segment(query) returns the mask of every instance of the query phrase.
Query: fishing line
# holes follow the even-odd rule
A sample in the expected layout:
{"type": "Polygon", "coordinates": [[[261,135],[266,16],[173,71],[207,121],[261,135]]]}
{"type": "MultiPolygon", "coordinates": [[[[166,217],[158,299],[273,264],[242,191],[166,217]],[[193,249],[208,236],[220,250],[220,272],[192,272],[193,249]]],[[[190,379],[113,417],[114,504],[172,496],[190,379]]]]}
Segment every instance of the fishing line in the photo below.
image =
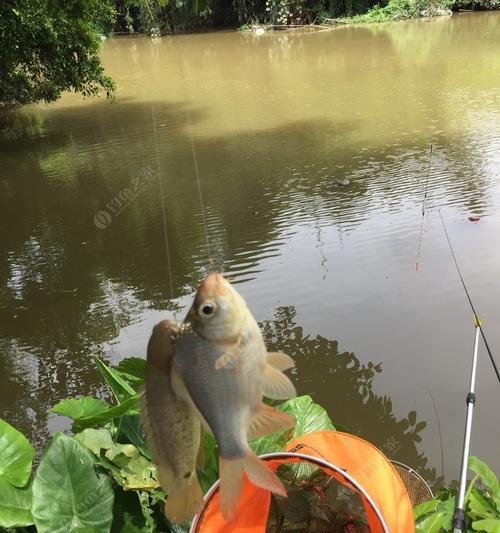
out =
{"type": "Polygon", "coordinates": [[[416,266],[416,272],[419,268],[419,263],[423,238],[424,229],[427,198],[430,173],[432,158],[433,149],[433,145],[431,142],[430,148],[428,164],[427,173],[426,184],[425,188],[423,201],[422,206],[422,215],[420,231],[419,242],[417,251],[416,266]]]}
{"type": "MultiPolygon", "coordinates": [[[[165,205],[164,189],[161,177],[162,172],[161,171],[160,152],[157,132],[155,111],[153,105],[151,105],[151,113],[154,136],[156,157],[157,174],[160,192],[160,198],[162,213],[163,226],[164,234],[167,269],[170,288],[170,297],[173,303],[174,299],[174,290],[173,277],[171,263],[170,249],[168,235],[168,229],[165,205]]],[[[177,306],[174,306],[174,318],[177,320],[176,314],[177,306]]]]}
{"type": "Polygon", "coordinates": [[[189,112],[186,113],[187,118],[188,130],[190,140],[193,163],[200,205],[203,226],[204,230],[208,263],[210,268],[213,268],[213,258],[211,250],[206,219],[204,202],[198,165],[198,159],[192,131],[191,121],[189,112]]]}
{"type": "Polygon", "coordinates": [[[428,387],[424,387],[427,391],[430,397],[433,404],[434,409],[437,422],[439,439],[440,441],[441,463],[441,476],[444,477],[444,449],[442,435],[440,420],[435,399],[431,391],[428,387]]]}
{"type": "Polygon", "coordinates": [[[455,266],[460,278],[463,287],[474,316],[474,320],[479,329],[491,362],[493,366],[496,376],[500,384],[500,374],[493,356],[488,343],[480,321],[477,313],[472,301],[470,294],[468,290],[452,245],[441,211],[439,209],[439,213],[441,221],[446,237],[453,259],[455,266]]]}

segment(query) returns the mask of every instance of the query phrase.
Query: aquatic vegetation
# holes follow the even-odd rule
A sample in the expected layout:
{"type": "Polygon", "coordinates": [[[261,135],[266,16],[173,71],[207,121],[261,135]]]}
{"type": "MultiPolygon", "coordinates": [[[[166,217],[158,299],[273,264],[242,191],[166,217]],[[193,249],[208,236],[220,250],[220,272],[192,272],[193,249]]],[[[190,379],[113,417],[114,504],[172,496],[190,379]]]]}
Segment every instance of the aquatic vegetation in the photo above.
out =
{"type": "MultiPolygon", "coordinates": [[[[472,456],[469,459],[469,469],[475,474],[468,486],[465,498],[466,524],[466,531],[480,531],[488,533],[500,532],[500,481],[488,465],[476,457],[472,456]]],[[[416,506],[414,512],[416,523],[416,533],[429,533],[443,531],[452,531],[452,517],[454,512],[456,491],[442,488],[434,499],[416,506]]]]}
{"type": "MultiPolygon", "coordinates": [[[[84,529],[96,532],[144,532],[163,531],[177,533],[187,531],[186,527],[168,522],[163,515],[163,503],[166,496],[160,487],[139,420],[138,396],[145,379],[145,361],[139,358],[127,358],[116,367],[111,367],[95,356],[94,362],[107,385],[114,402],[91,397],[72,398],[61,401],[52,408],[54,412],[73,419],[72,435],[57,433],[53,436],[33,473],[34,448],[21,433],[4,421],[0,419],[0,527],[13,531],[63,532],[84,529]]],[[[500,482],[492,471],[479,459],[471,458],[469,467],[476,475],[469,486],[467,494],[467,519],[475,531],[497,531],[500,524],[500,482]]],[[[301,396],[280,404],[277,408],[296,417],[295,428],[259,438],[250,444],[257,454],[281,450],[293,438],[322,429],[335,429],[325,410],[308,396],[301,396]]],[[[441,527],[449,531],[454,502],[454,491],[442,488],[435,499],[414,508],[418,532],[439,531],[441,527]]],[[[203,490],[207,490],[218,477],[218,453],[213,437],[203,434],[204,464],[198,473],[203,490]]],[[[277,502],[284,517],[291,512],[284,502],[277,502]]],[[[300,493],[294,492],[293,497],[304,503],[300,493]]],[[[342,525],[342,516],[337,512],[334,518],[342,525]]],[[[279,510],[273,509],[271,519],[279,510]]],[[[294,504],[294,512],[301,507],[294,504]]]]}
{"type": "MultiPolygon", "coordinates": [[[[157,476],[139,419],[138,397],[145,378],[145,361],[138,358],[126,358],[114,369],[95,356],[94,361],[113,398],[115,403],[92,397],[71,398],[61,401],[53,407],[53,412],[71,418],[73,435],[55,433],[43,455],[36,470],[32,473],[34,449],[21,433],[4,421],[0,419],[0,528],[45,532],[72,531],[74,527],[89,528],[94,532],[121,531],[148,532],[159,531],[180,532],[185,529],[166,520],[163,514],[164,493],[159,484],[157,476]]],[[[334,429],[326,411],[306,396],[284,402],[278,408],[295,416],[298,420],[295,429],[264,436],[250,444],[257,453],[282,449],[289,439],[320,429],[334,429]]],[[[205,463],[199,472],[200,481],[205,491],[218,479],[218,456],[214,438],[204,434],[205,463]]]]}

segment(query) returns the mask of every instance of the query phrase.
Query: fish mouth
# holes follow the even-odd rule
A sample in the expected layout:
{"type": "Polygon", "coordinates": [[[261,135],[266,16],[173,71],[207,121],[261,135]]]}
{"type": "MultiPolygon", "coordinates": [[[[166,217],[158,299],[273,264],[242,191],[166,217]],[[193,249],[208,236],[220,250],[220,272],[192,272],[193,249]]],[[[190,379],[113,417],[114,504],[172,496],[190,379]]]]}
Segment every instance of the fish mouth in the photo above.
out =
{"type": "Polygon", "coordinates": [[[179,336],[189,332],[193,332],[193,324],[191,320],[188,320],[189,316],[190,315],[188,315],[181,325],[180,325],[177,336],[179,336]]]}

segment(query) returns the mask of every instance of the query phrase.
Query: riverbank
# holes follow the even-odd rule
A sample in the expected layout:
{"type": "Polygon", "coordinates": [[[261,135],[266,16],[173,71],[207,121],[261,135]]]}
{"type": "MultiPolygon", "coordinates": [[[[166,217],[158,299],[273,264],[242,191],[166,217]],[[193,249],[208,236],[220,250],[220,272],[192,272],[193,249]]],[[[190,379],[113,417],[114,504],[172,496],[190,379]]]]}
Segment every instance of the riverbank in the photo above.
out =
{"type": "Polygon", "coordinates": [[[423,18],[430,18],[444,16],[450,16],[454,13],[451,8],[453,4],[450,0],[437,0],[433,1],[419,0],[391,0],[384,6],[376,5],[366,13],[337,19],[337,22],[344,23],[377,23],[398,20],[405,20],[423,18]]]}
{"type": "Polygon", "coordinates": [[[492,10],[500,8],[500,0],[362,0],[331,3],[329,0],[257,0],[251,3],[239,2],[224,4],[216,0],[205,0],[201,3],[196,0],[186,0],[180,7],[173,3],[163,7],[147,8],[143,0],[135,0],[130,4],[136,6],[123,12],[119,4],[115,5],[116,18],[113,31],[117,33],[141,33],[155,36],[221,28],[238,28],[248,30],[256,27],[268,29],[294,29],[328,24],[361,23],[374,23],[392,20],[399,20],[445,16],[460,10],[492,10]]]}

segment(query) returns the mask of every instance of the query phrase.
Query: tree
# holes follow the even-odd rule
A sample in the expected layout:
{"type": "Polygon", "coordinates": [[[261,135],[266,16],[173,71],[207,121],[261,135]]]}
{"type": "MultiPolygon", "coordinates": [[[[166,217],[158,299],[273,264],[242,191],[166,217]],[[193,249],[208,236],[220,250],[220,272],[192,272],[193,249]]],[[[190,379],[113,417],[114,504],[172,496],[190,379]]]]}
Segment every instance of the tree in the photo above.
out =
{"type": "Polygon", "coordinates": [[[0,105],[23,104],[40,101],[50,102],[58,99],[62,91],[71,90],[88,95],[98,94],[102,89],[109,96],[114,88],[114,83],[104,72],[98,53],[103,29],[112,27],[115,16],[114,7],[106,0],[1,0],[0,6],[0,105]]]}

